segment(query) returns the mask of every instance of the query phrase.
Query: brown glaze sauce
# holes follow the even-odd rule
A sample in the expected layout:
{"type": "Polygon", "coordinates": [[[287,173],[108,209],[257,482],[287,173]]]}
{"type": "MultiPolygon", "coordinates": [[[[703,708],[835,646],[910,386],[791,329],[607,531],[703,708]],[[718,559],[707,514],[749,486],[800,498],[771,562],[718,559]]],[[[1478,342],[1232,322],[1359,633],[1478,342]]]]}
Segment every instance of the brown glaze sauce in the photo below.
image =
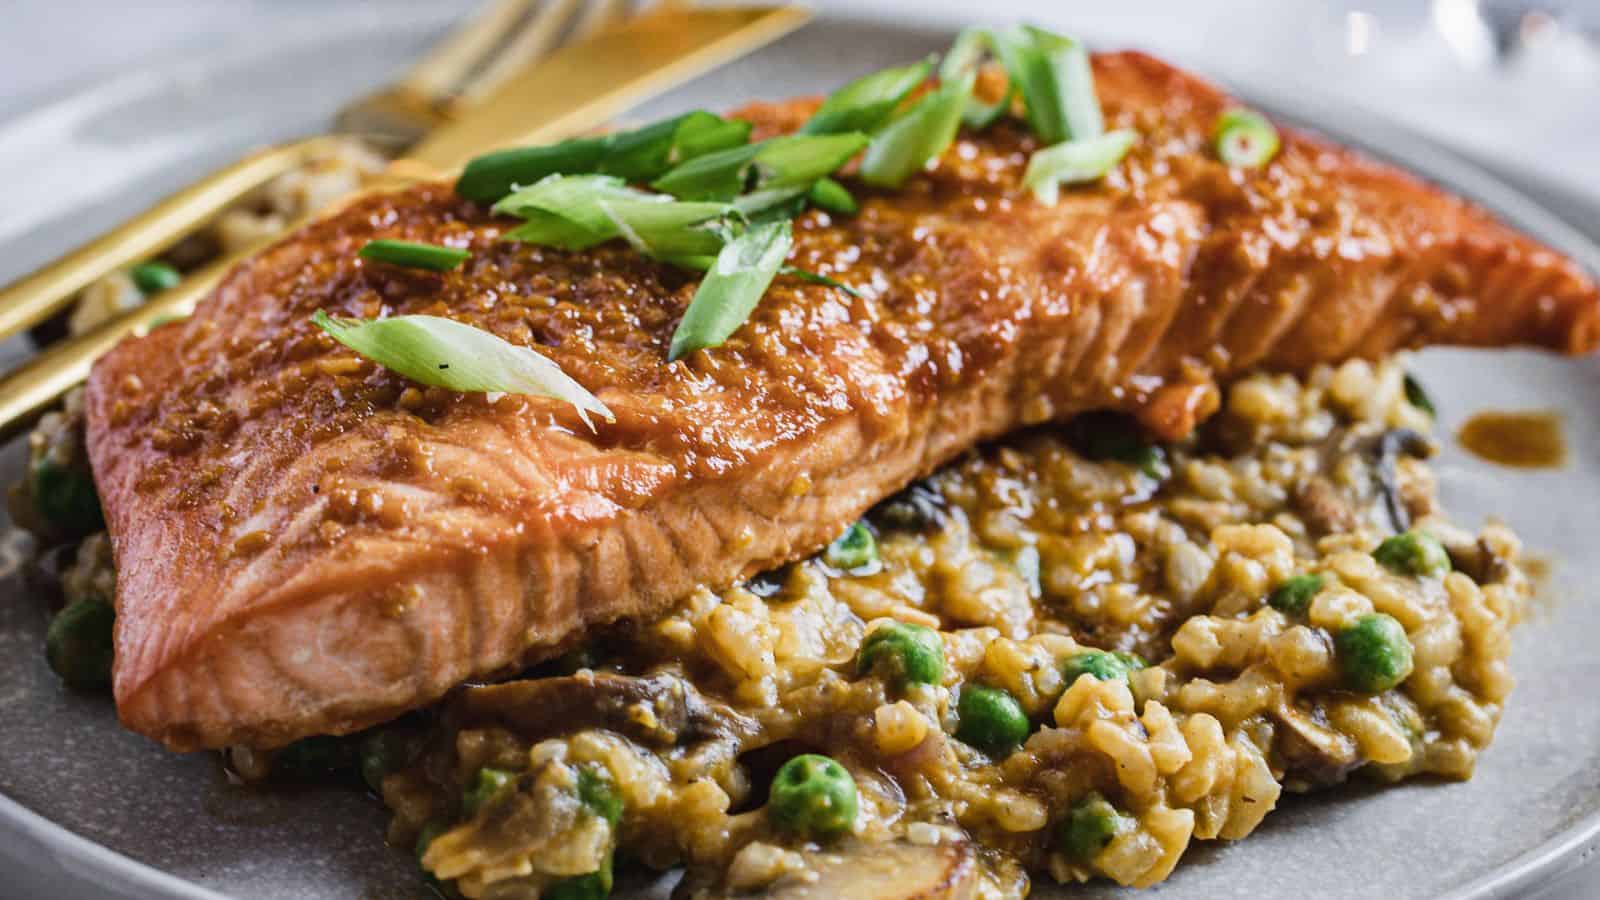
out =
{"type": "Polygon", "coordinates": [[[1463,447],[1482,459],[1502,465],[1521,468],[1557,468],[1565,464],[1567,453],[1562,420],[1559,414],[1551,411],[1490,411],[1474,414],[1457,432],[1457,439],[1463,447]]]}

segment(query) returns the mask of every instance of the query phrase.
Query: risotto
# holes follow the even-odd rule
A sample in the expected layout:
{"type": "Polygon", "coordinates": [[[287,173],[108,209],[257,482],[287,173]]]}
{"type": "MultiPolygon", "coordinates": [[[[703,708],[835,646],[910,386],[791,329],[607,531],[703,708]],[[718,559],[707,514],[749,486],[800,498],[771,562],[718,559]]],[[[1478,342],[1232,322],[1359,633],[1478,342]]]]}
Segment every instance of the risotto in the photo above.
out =
{"type": "Polygon", "coordinates": [[[1282,792],[1328,787],[1355,775],[1390,781],[1421,773],[1465,779],[1491,737],[1509,688],[1508,633],[1529,593],[1514,534],[1495,524],[1474,535],[1449,523],[1435,504],[1426,415],[1407,399],[1402,369],[1393,361],[1317,370],[1305,380],[1260,374],[1232,386],[1220,417],[1186,445],[1147,447],[1120,421],[1099,417],[1018,437],[971,455],[882,505],[817,557],[720,593],[702,590],[663,620],[620,629],[510,682],[465,688],[438,712],[369,736],[368,776],[394,811],[391,840],[416,847],[425,870],[470,898],[596,896],[620,857],[651,867],[687,866],[686,895],[807,892],[817,896],[1024,895],[1031,877],[1148,886],[1166,878],[1192,841],[1243,839],[1272,811],[1282,792]]]}

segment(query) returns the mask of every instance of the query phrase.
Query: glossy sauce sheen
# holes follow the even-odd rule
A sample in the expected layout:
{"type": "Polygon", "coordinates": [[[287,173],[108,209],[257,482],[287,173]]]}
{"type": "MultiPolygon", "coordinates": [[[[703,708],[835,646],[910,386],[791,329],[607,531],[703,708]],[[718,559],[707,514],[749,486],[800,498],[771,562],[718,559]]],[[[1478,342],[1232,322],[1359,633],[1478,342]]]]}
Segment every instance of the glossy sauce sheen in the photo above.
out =
{"type": "Polygon", "coordinates": [[[1480,458],[1501,465],[1523,468],[1559,468],[1565,464],[1567,452],[1560,414],[1548,411],[1483,411],[1473,415],[1458,429],[1457,438],[1462,446],[1480,458]]]}
{"type": "MultiPolygon", "coordinates": [[[[892,194],[856,189],[862,212],[839,221],[815,210],[799,218],[790,264],[838,278],[864,297],[780,278],[728,343],[668,365],[668,342],[695,288],[695,276],[645,259],[618,242],[579,255],[501,241],[514,224],[435,185],[359,200],[241,265],[190,319],[123,344],[95,368],[89,391],[90,450],[120,569],[115,689],[124,722],[179,749],[244,742],[271,746],[312,733],[354,730],[431,701],[468,677],[487,677],[576,641],[594,624],[660,613],[701,584],[721,586],[817,550],[874,503],[983,439],[1099,406],[1131,410],[1159,435],[1178,437],[1217,407],[1217,379],[1262,366],[1286,369],[1431,343],[1540,345],[1572,353],[1592,349],[1600,329],[1600,295],[1571,263],[1409,176],[1292,132],[1269,167],[1241,172],[1215,161],[1209,131],[1231,100],[1205,83],[1141,54],[1097,56],[1094,67],[1109,126],[1136,128],[1140,143],[1102,183],[1067,190],[1056,207],[1039,206],[1018,185],[1035,140],[1015,121],[958,140],[931,169],[892,194]],[[550,400],[426,391],[341,349],[309,322],[316,309],[347,317],[426,313],[463,320],[546,353],[618,415],[591,433],[570,407],[550,400]],[[355,251],[379,236],[469,248],[474,255],[457,273],[433,274],[360,261],[355,251]]],[[[759,137],[797,128],[816,101],[751,106],[759,137]]]]}

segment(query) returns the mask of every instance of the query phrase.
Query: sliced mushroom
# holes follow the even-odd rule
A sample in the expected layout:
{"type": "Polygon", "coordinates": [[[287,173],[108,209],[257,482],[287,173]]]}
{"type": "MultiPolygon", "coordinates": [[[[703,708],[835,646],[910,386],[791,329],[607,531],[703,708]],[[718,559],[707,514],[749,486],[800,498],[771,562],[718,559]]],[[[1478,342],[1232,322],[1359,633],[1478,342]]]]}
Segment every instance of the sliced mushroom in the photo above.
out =
{"type": "Polygon", "coordinates": [[[1411,518],[1408,504],[1398,480],[1397,458],[1402,455],[1420,459],[1431,457],[1437,451],[1433,442],[1421,434],[1410,429],[1390,429],[1385,431],[1371,443],[1369,451],[1374,460],[1374,477],[1392,525],[1396,532],[1402,532],[1410,528],[1411,518]]]}
{"type": "Polygon", "coordinates": [[[682,886],[675,896],[683,900],[718,900],[737,897],[760,897],[769,900],[964,900],[978,895],[984,879],[978,856],[969,842],[959,840],[926,847],[901,840],[879,843],[860,841],[844,846],[799,851],[806,864],[783,875],[756,892],[734,892],[720,886],[682,886]]]}
{"type": "Polygon", "coordinates": [[[647,743],[670,746],[684,740],[750,733],[755,727],[748,719],[725,706],[707,701],[695,688],[679,677],[663,673],[642,677],[586,671],[571,676],[530,679],[466,688],[454,700],[450,713],[461,728],[501,726],[530,739],[591,728],[609,729],[647,743]]]}
{"type": "Polygon", "coordinates": [[[1354,741],[1315,720],[1312,715],[1288,703],[1281,703],[1270,712],[1279,726],[1276,745],[1286,766],[1285,778],[1300,781],[1311,787],[1321,787],[1343,782],[1349,773],[1364,762],[1354,741]]]}

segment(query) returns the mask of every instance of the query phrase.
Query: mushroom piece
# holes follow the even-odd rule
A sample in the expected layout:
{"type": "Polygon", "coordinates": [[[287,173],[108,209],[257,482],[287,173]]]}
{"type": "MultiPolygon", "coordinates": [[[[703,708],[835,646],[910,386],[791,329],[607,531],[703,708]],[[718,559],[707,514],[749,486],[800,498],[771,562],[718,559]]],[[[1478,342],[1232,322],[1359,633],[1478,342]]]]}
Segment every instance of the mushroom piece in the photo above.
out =
{"type": "Polygon", "coordinates": [[[1398,481],[1397,458],[1402,455],[1425,460],[1436,453],[1436,446],[1425,436],[1410,429],[1397,428],[1384,431],[1368,448],[1374,462],[1374,477],[1392,525],[1397,533],[1407,531],[1411,522],[1410,511],[1398,481]]]}
{"type": "Polygon", "coordinates": [[[679,900],[725,900],[736,897],[760,897],[766,900],[963,900],[979,895],[984,879],[977,855],[969,841],[956,841],[926,846],[901,840],[878,843],[858,841],[842,846],[798,851],[804,863],[754,892],[734,891],[719,885],[681,885],[675,896],[679,900]]]}
{"type": "Polygon", "coordinates": [[[592,728],[609,729],[645,743],[669,746],[688,739],[747,735],[755,730],[752,722],[732,709],[706,700],[694,687],[679,677],[663,673],[639,677],[585,670],[570,676],[520,680],[491,685],[467,687],[451,703],[450,716],[462,728],[498,726],[531,739],[592,728]]]}
{"type": "Polygon", "coordinates": [[[1364,762],[1354,741],[1315,720],[1313,716],[1291,704],[1281,703],[1270,712],[1279,726],[1277,748],[1286,766],[1286,778],[1297,780],[1310,787],[1328,786],[1343,782],[1349,773],[1364,762]]]}

